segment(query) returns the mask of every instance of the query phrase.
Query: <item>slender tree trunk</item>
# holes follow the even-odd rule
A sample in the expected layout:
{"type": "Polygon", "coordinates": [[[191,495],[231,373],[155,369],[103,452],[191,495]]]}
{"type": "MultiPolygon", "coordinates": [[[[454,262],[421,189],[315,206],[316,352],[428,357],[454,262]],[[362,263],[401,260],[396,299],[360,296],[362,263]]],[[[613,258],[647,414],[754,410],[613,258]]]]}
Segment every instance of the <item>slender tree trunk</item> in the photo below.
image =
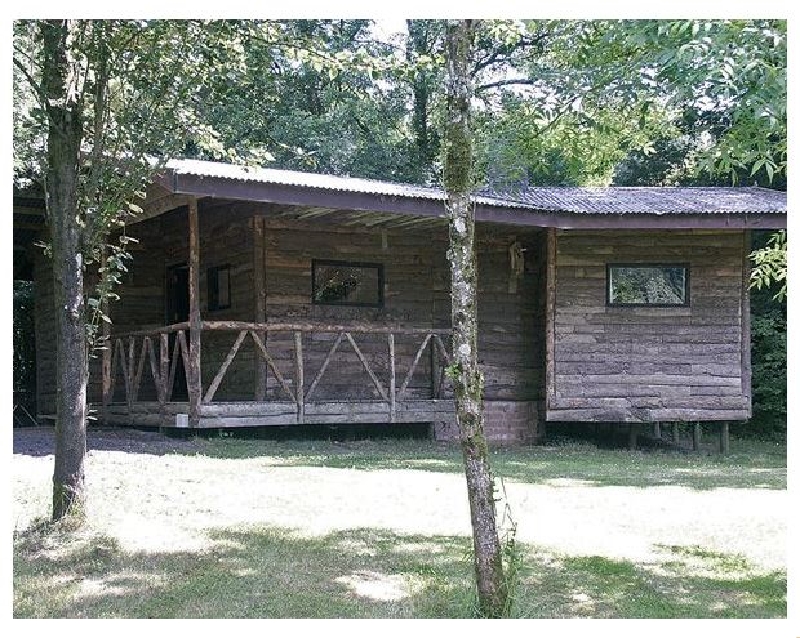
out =
{"type": "MultiPolygon", "coordinates": [[[[413,163],[413,173],[416,181],[424,181],[431,169],[436,153],[436,140],[429,126],[429,97],[432,86],[432,80],[430,71],[418,69],[411,82],[413,97],[413,107],[411,125],[414,141],[414,147],[412,151],[413,163]]],[[[413,60],[415,55],[431,55],[431,43],[434,38],[430,36],[431,20],[410,19],[406,21],[409,35],[407,58],[409,62],[413,60]]]]}
{"type": "Polygon", "coordinates": [[[82,128],[81,116],[75,84],[75,67],[69,55],[70,24],[66,21],[42,22],[43,62],[42,88],[46,98],[49,123],[47,145],[46,203],[51,232],[55,293],[57,360],[57,380],[55,458],[53,481],[53,519],[57,521],[69,513],[82,514],[84,498],[84,461],[86,450],[86,396],[88,365],[84,310],[84,268],[82,250],[82,230],[77,211],[78,166],[82,128]]]}
{"type": "Polygon", "coordinates": [[[474,35],[474,22],[467,21],[447,21],[447,109],[445,127],[444,179],[450,217],[450,247],[453,338],[453,377],[457,419],[465,464],[465,470],[473,533],[475,569],[480,612],[484,617],[501,617],[506,611],[507,589],[503,574],[502,556],[496,525],[493,481],[488,461],[488,451],[484,431],[482,395],[483,391],[483,378],[477,364],[477,279],[474,210],[470,202],[472,153],[469,123],[469,113],[472,90],[467,68],[474,35]]]}

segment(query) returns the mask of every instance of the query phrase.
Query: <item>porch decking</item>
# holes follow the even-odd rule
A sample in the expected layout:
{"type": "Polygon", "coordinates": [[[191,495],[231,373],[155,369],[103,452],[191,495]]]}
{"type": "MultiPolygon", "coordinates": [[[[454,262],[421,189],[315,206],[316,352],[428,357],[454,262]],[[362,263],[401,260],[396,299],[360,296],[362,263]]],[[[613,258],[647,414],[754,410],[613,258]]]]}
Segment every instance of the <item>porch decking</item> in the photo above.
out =
{"type": "MultiPolygon", "coordinates": [[[[449,421],[454,415],[452,399],[402,401],[397,403],[393,420],[387,404],[377,401],[347,401],[343,402],[309,401],[304,404],[304,413],[302,421],[298,415],[295,404],[287,401],[245,402],[226,402],[214,404],[200,404],[197,428],[218,428],[280,426],[299,424],[384,423],[419,423],[441,421],[449,421]]],[[[188,427],[188,418],[182,421],[179,415],[188,415],[189,402],[172,402],[163,406],[155,402],[141,402],[130,406],[117,404],[108,406],[105,421],[107,425],[126,426],[188,427]]]]}
{"type": "Polygon", "coordinates": [[[209,428],[228,427],[252,427],[296,424],[449,422],[454,418],[453,400],[441,397],[446,384],[445,366],[451,362],[444,340],[451,330],[397,326],[353,325],[328,325],[304,323],[265,323],[202,321],[198,331],[192,331],[188,322],[107,337],[107,346],[103,352],[103,388],[102,421],[109,425],[209,428]],[[261,363],[254,368],[253,401],[218,401],[215,397],[242,345],[251,338],[261,363]],[[361,388],[361,397],[314,398],[324,379],[336,374],[335,352],[351,348],[366,375],[368,388],[361,388]],[[235,341],[210,382],[203,385],[200,373],[200,342],[203,334],[236,334],[235,341]],[[360,340],[386,338],[383,378],[359,345],[360,340]],[[410,386],[425,352],[429,354],[430,390],[428,399],[420,397],[418,391],[410,393],[410,386]],[[282,363],[268,347],[267,335],[292,340],[292,371],[287,375],[285,358],[282,363]],[[323,358],[308,356],[303,343],[324,334],[332,343],[323,358]],[[187,399],[174,397],[179,369],[185,374],[187,399]],[[398,339],[415,354],[401,365],[395,349],[398,339]],[[139,398],[143,383],[152,381],[156,396],[156,401],[139,398]],[[281,397],[266,401],[267,378],[274,379],[272,390],[281,397]],[[122,381],[124,400],[115,400],[118,378],[122,381]],[[378,398],[369,401],[363,397],[366,390],[378,398]],[[313,363],[313,375],[310,382],[305,379],[313,363]]]}

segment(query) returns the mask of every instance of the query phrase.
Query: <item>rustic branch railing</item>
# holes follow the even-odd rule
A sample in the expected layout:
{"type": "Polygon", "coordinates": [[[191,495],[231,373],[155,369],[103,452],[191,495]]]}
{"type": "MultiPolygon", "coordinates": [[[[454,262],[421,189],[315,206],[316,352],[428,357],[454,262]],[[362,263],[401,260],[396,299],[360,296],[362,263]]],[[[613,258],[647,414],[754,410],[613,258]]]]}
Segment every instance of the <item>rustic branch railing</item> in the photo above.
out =
{"type": "MultiPolygon", "coordinates": [[[[229,321],[203,321],[200,330],[210,332],[238,332],[236,339],[203,394],[202,388],[187,387],[190,403],[196,391],[198,404],[208,404],[212,402],[230,367],[248,336],[252,338],[257,353],[266,363],[280,390],[296,407],[298,423],[304,422],[305,406],[317,390],[335,354],[343,343],[349,344],[370,380],[380,400],[387,404],[390,421],[394,421],[398,402],[403,401],[425,350],[429,350],[431,358],[431,398],[440,397],[445,377],[444,367],[452,362],[442,337],[450,334],[450,329],[418,328],[403,326],[378,326],[366,324],[268,323],[229,321]],[[305,361],[303,351],[303,334],[335,334],[336,337],[307,389],[305,382],[305,361]],[[293,337],[293,379],[286,380],[260,335],[289,332],[293,337]],[[352,335],[385,335],[388,358],[388,378],[382,381],[352,335]],[[397,374],[396,340],[398,336],[423,338],[398,387],[397,374]],[[434,377],[437,358],[440,370],[438,381],[434,377]]],[[[149,374],[154,382],[158,403],[162,407],[172,399],[177,370],[183,365],[184,378],[190,379],[190,360],[186,334],[189,329],[189,322],[110,336],[103,356],[108,359],[102,370],[111,377],[104,380],[103,404],[108,407],[113,401],[117,373],[121,370],[124,386],[125,402],[129,407],[138,401],[141,385],[146,376],[145,359],[149,358],[149,374]],[[171,354],[169,342],[171,334],[175,335],[171,354]],[[158,356],[153,342],[157,337],[159,342],[158,356]],[[125,339],[128,343],[126,357],[125,339]]]]}

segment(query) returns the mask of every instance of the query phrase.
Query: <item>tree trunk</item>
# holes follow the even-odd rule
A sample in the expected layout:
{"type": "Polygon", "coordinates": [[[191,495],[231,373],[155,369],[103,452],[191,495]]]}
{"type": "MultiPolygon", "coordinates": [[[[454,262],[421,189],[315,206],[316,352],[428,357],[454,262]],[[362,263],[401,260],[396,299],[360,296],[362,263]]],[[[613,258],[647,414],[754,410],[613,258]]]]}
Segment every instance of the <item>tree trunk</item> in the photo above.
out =
{"type": "MultiPolygon", "coordinates": [[[[435,158],[437,141],[434,131],[431,131],[429,124],[429,99],[433,81],[430,70],[417,69],[411,81],[413,104],[411,127],[414,140],[414,146],[412,150],[413,164],[412,170],[415,182],[423,182],[430,173],[435,158]]],[[[407,58],[409,62],[413,61],[417,55],[431,55],[435,36],[429,33],[434,23],[429,20],[410,19],[406,21],[409,35],[407,58]]]]}
{"type": "Polygon", "coordinates": [[[482,398],[483,378],[477,364],[477,277],[474,212],[470,202],[472,153],[469,125],[469,111],[472,92],[467,67],[474,35],[474,22],[467,20],[447,22],[447,108],[445,128],[444,182],[450,218],[450,248],[453,339],[453,363],[451,371],[453,379],[456,413],[464,459],[474,545],[474,560],[480,613],[485,617],[502,617],[506,611],[507,589],[503,574],[502,556],[496,525],[493,481],[488,461],[488,451],[484,431],[482,398]]]}
{"type": "Polygon", "coordinates": [[[42,89],[48,102],[47,108],[49,121],[47,146],[46,205],[51,231],[55,294],[57,358],[57,387],[52,516],[55,521],[69,513],[82,514],[84,499],[84,461],[86,450],[86,393],[88,373],[88,358],[84,311],[84,268],[82,250],[82,232],[77,210],[78,166],[82,128],[81,115],[73,84],[75,68],[68,55],[70,31],[69,21],[48,21],[42,23],[43,61],[42,89]]]}

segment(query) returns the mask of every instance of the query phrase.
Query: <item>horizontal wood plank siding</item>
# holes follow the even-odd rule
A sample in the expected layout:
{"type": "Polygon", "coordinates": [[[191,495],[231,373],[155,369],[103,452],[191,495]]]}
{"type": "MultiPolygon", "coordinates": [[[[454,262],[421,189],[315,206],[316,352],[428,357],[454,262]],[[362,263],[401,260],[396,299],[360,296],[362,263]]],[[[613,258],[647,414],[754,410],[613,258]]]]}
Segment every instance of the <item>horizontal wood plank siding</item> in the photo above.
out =
{"type": "Polygon", "coordinates": [[[745,419],[749,411],[749,398],[743,391],[742,341],[743,335],[742,289],[744,279],[741,231],[556,231],[555,278],[555,307],[550,321],[553,327],[553,375],[547,403],[547,420],[630,421],[745,419]],[[690,307],[657,308],[609,307],[605,303],[606,263],[689,263],[690,272],[690,307]]]}
{"type": "MultiPolygon", "coordinates": [[[[451,325],[447,225],[443,222],[422,228],[373,225],[371,220],[298,219],[311,211],[265,204],[207,199],[199,202],[200,309],[203,321],[282,322],[408,326],[417,328],[446,329],[451,325]],[[311,259],[381,263],[384,267],[384,306],[379,308],[311,304],[311,259]],[[209,311],[208,268],[230,265],[231,308],[209,311]],[[263,250],[256,250],[255,226],[263,227],[263,250]],[[263,274],[255,272],[258,256],[264,261],[263,274]]],[[[533,439],[540,404],[544,398],[544,308],[545,231],[481,223],[477,228],[479,360],[484,376],[486,402],[497,402],[489,428],[491,438],[512,441],[533,439]]],[[[133,259],[118,291],[122,299],[111,304],[112,335],[157,328],[175,322],[167,316],[167,268],[188,262],[187,209],[183,207],[131,226],[129,233],[139,241],[132,245],[133,259]]],[[[427,334],[394,334],[396,388],[404,387],[403,397],[397,399],[397,420],[425,420],[432,405],[453,406],[448,381],[442,382],[444,363],[430,338],[424,351],[416,357],[427,334]],[[416,358],[415,371],[406,387],[406,374],[416,358]],[[420,400],[419,409],[406,407],[420,400]],[[434,395],[444,403],[430,403],[434,395]]],[[[308,403],[338,406],[339,415],[317,413],[310,406],[305,417],[334,421],[352,413],[360,420],[367,417],[356,401],[388,406],[348,339],[341,339],[308,403]]],[[[117,357],[129,365],[130,341],[125,336],[114,359],[111,423],[122,423],[126,414],[151,424],[174,425],[174,410],[158,407],[158,393],[148,360],[140,367],[143,339],[136,335],[134,372],[124,374],[117,357]],[[126,406],[126,376],[141,379],[135,403],[126,406]]],[[[256,399],[262,359],[252,338],[246,335],[209,402],[200,406],[203,418],[224,419],[223,413],[208,417],[208,406],[248,405],[256,399]]],[[[204,396],[239,335],[238,329],[203,331],[201,364],[204,396]]],[[[390,384],[388,335],[353,332],[352,338],[385,392],[390,384]]],[[[289,389],[294,394],[295,337],[290,330],[266,333],[265,347],[289,389]]],[[[309,390],[339,333],[302,333],[305,392],[309,390]]],[[[45,284],[51,268],[46,263],[38,277],[46,294],[38,295],[41,343],[47,345],[47,321],[52,322],[52,283],[45,284]]],[[[291,398],[269,370],[262,404],[288,402],[291,398]]],[[[39,347],[42,380],[54,375],[55,346],[39,347]]],[[[92,376],[97,386],[89,401],[100,404],[100,357],[92,361],[92,376]]],[[[41,405],[53,405],[56,387],[53,379],[39,386],[53,391],[41,405]]],[[[230,418],[257,419],[250,407],[230,418]]],[[[160,359],[160,339],[152,341],[156,361],[160,359]]],[[[172,395],[173,407],[186,398],[172,395]]],[[[449,348],[449,334],[440,336],[449,348]]]]}

